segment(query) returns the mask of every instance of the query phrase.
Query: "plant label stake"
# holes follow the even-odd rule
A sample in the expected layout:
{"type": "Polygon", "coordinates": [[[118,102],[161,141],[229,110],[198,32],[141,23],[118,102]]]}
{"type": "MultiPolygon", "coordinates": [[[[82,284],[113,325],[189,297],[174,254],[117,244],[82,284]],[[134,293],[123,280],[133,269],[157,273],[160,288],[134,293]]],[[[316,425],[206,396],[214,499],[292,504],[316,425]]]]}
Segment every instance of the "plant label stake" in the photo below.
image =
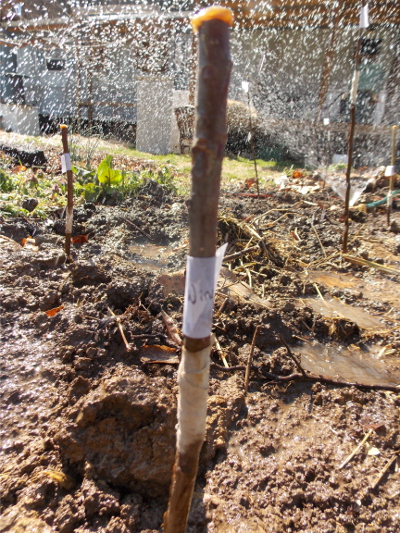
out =
{"type": "Polygon", "coordinates": [[[389,192],[387,199],[387,219],[388,227],[390,224],[391,212],[392,208],[393,198],[393,193],[395,176],[396,154],[397,149],[396,145],[396,141],[397,125],[392,127],[392,143],[391,166],[386,167],[385,175],[390,177],[389,192]]]}
{"type": "Polygon", "coordinates": [[[192,22],[194,31],[198,32],[199,54],[197,77],[197,106],[195,139],[192,151],[192,187],[189,205],[189,238],[190,244],[186,278],[183,327],[185,337],[178,377],[179,391],[178,406],[177,447],[168,509],[164,516],[164,533],[184,533],[191,502],[198,466],[199,455],[205,436],[212,319],[215,289],[225,247],[218,250],[216,255],[217,219],[222,161],[227,138],[226,115],[228,88],[232,63],[229,50],[229,28],[233,23],[232,11],[217,5],[199,12],[192,22]]]}
{"type": "Polygon", "coordinates": [[[347,253],[349,226],[349,209],[350,197],[351,183],[350,179],[353,153],[356,107],[357,96],[360,73],[358,69],[361,44],[363,30],[368,27],[369,23],[368,16],[368,3],[361,7],[360,20],[357,45],[354,63],[354,71],[350,96],[350,127],[348,141],[348,157],[346,173],[346,185],[345,208],[344,218],[345,220],[345,226],[343,236],[342,252],[347,253]]]}
{"type": "Polygon", "coordinates": [[[73,176],[69,151],[68,142],[68,128],[65,124],[60,126],[63,146],[63,155],[61,156],[62,172],[67,174],[67,207],[66,211],[65,240],[65,251],[67,256],[70,260],[71,240],[73,217],[73,176]]]}

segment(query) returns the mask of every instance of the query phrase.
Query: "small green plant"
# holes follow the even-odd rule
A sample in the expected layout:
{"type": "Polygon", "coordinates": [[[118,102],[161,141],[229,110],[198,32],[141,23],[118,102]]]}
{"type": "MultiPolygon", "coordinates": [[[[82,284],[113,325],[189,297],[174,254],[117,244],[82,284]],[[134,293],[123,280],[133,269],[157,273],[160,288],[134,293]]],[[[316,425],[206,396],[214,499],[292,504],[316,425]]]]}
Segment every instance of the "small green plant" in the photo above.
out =
{"type": "Polygon", "coordinates": [[[111,155],[107,155],[103,161],[100,164],[97,170],[97,178],[100,183],[106,185],[110,186],[119,184],[122,180],[123,183],[126,176],[126,172],[118,170],[113,168],[113,158],[111,155]]]}
{"type": "Polygon", "coordinates": [[[15,189],[15,184],[11,177],[2,169],[0,169],[0,190],[3,192],[10,192],[15,189]]]}
{"type": "Polygon", "coordinates": [[[168,191],[176,194],[177,190],[174,180],[175,176],[173,172],[168,166],[163,166],[156,171],[151,170],[153,169],[142,171],[141,176],[143,180],[148,179],[152,179],[161,185],[168,191]]]}

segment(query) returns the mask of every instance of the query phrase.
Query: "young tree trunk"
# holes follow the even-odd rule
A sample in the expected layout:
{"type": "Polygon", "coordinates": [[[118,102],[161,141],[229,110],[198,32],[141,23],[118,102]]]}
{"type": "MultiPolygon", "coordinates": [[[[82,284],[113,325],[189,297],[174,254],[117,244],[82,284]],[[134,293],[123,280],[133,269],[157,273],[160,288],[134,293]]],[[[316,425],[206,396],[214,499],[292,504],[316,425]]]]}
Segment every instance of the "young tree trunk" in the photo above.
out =
{"type": "MultiPolygon", "coordinates": [[[[190,243],[188,264],[204,265],[212,278],[215,259],[217,231],[217,217],[222,163],[227,136],[226,123],[227,94],[232,62],[230,58],[229,45],[229,26],[232,22],[231,12],[224,8],[210,8],[199,14],[196,23],[199,30],[199,59],[197,75],[197,109],[194,145],[192,151],[192,190],[188,206],[189,210],[190,243]]],[[[194,485],[197,473],[199,455],[205,436],[208,388],[209,361],[211,346],[211,314],[209,328],[205,335],[203,327],[197,330],[203,332],[197,335],[195,330],[190,336],[185,337],[178,377],[179,386],[177,447],[169,505],[164,517],[164,533],[184,533],[191,502],[194,485]]],[[[185,294],[185,306],[189,303],[187,290],[185,294]]]]}
{"type": "Polygon", "coordinates": [[[63,168],[63,172],[67,172],[67,206],[66,210],[65,243],[65,251],[68,259],[70,258],[71,238],[72,233],[73,215],[73,174],[71,169],[68,142],[68,127],[65,125],[60,125],[61,130],[63,149],[63,155],[65,168],[63,168]]]}

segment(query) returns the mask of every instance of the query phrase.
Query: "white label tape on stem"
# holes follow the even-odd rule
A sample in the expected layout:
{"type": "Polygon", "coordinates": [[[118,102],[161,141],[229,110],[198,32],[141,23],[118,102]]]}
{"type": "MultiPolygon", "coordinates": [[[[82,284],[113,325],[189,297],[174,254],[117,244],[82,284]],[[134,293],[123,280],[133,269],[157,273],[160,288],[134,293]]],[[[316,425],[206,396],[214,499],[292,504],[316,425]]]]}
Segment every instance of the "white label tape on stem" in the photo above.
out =
{"type": "Polygon", "coordinates": [[[352,86],[350,96],[350,102],[353,106],[354,105],[356,104],[358,88],[360,73],[359,71],[355,71],[353,77],[352,82],[352,86]]]}
{"type": "Polygon", "coordinates": [[[208,337],[211,332],[214,301],[214,297],[219,274],[227,244],[227,243],[217,250],[215,257],[209,258],[200,258],[188,256],[187,261],[186,277],[184,301],[183,334],[188,337],[196,339],[208,337]]]}
{"type": "Polygon", "coordinates": [[[390,191],[387,197],[387,205],[389,209],[392,207],[393,203],[393,196],[392,191],[390,191]]]}
{"type": "Polygon", "coordinates": [[[242,88],[245,93],[248,93],[249,91],[249,82],[245,81],[242,81],[242,88]]]}
{"type": "Polygon", "coordinates": [[[360,19],[360,28],[363,29],[368,28],[369,26],[369,21],[368,6],[368,2],[366,5],[361,8],[360,19]]]}
{"type": "Polygon", "coordinates": [[[66,173],[68,170],[72,170],[70,155],[69,153],[66,153],[61,156],[62,173],[66,173]]]}
{"type": "Polygon", "coordinates": [[[330,123],[330,119],[328,118],[324,118],[323,120],[323,124],[325,125],[329,125],[330,123]]]}
{"type": "Polygon", "coordinates": [[[72,233],[73,217],[73,213],[71,209],[71,211],[67,210],[66,217],[66,221],[65,232],[70,234],[72,233]]]}
{"type": "Polygon", "coordinates": [[[385,170],[385,177],[389,177],[394,175],[395,173],[395,166],[387,166],[385,170]]]}

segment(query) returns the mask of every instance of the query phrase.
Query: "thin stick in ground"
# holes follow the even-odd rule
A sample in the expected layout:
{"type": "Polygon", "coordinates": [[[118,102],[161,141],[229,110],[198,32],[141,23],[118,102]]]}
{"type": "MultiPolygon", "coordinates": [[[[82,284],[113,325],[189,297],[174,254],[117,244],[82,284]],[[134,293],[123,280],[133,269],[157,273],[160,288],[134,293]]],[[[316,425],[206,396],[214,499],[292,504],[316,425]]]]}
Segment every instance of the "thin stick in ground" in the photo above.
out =
{"type": "Polygon", "coordinates": [[[68,143],[68,128],[65,124],[60,126],[61,131],[63,150],[64,172],[66,169],[67,177],[67,207],[66,211],[65,240],[65,251],[68,259],[70,259],[71,247],[71,241],[73,218],[73,175],[70,162],[70,157],[68,143]]]}
{"type": "Polygon", "coordinates": [[[256,180],[257,194],[260,198],[259,184],[258,171],[255,150],[254,141],[254,137],[252,121],[251,107],[250,92],[250,88],[247,93],[248,95],[249,120],[249,127],[250,141],[252,156],[254,162],[255,176],[256,180]]]}
{"type": "Polygon", "coordinates": [[[344,221],[345,226],[344,228],[342,249],[343,253],[347,253],[348,238],[349,230],[349,210],[351,186],[351,181],[350,179],[353,155],[356,108],[357,90],[359,74],[358,68],[362,34],[362,30],[360,27],[359,31],[355,57],[354,72],[350,97],[350,127],[348,140],[348,144],[346,176],[346,187],[344,221]]]}
{"type": "Polygon", "coordinates": [[[393,194],[395,175],[396,153],[397,150],[396,141],[397,125],[392,127],[392,142],[391,149],[392,147],[391,162],[391,174],[390,179],[388,199],[387,210],[387,221],[388,227],[390,224],[391,214],[393,199],[393,194]]]}
{"type": "MultiPolygon", "coordinates": [[[[227,135],[226,130],[226,115],[227,97],[230,74],[232,64],[229,49],[229,28],[233,23],[232,12],[228,9],[215,6],[200,12],[193,21],[194,28],[199,32],[199,44],[197,86],[197,110],[195,139],[192,151],[192,186],[191,197],[188,203],[189,215],[189,259],[201,271],[200,264],[215,264],[218,207],[222,162],[227,135]]],[[[178,376],[179,385],[177,447],[168,508],[164,516],[164,533],[184,533],[191,503],[194,485],[197,474],[199,455],[205,436],[205,429],[208,389],[208,376],[210,360],[212,308],[200,335],[198,329],[189,335],[185,329],[185,312],[195,300],[187,298],[185,292],[184,321],[184,330],[185,336],[178,376]],[[208,332],[208,318],[210,322],[208,332]]],[[[190,288],[190,269],[187,269],[186,286],[190,288]]],[[[197,327],[198,321],[194,320],[193,330],[197,327]]]]}
{"type": "Polygon", "coordinates": [[[260,327],[260,325],[258,325],[255,330],[252,341],[251,348],[249,354],[246,369],[244,387],[245,391],[245,395],[247,395],[248,391],[250,375],[252,364],[254,352],[255,345],[257,337],[260,327]]]}
{"type": "Polygon", "coordinates": [[[307,375],[305,371],[297,359],[293,354],[290,348],[281,335],[280,334],[278,335],[282,343],[285,347],[288,355],[293,361],[298,369],[302,374],[305,377],[307,377],[307,375]]]}

